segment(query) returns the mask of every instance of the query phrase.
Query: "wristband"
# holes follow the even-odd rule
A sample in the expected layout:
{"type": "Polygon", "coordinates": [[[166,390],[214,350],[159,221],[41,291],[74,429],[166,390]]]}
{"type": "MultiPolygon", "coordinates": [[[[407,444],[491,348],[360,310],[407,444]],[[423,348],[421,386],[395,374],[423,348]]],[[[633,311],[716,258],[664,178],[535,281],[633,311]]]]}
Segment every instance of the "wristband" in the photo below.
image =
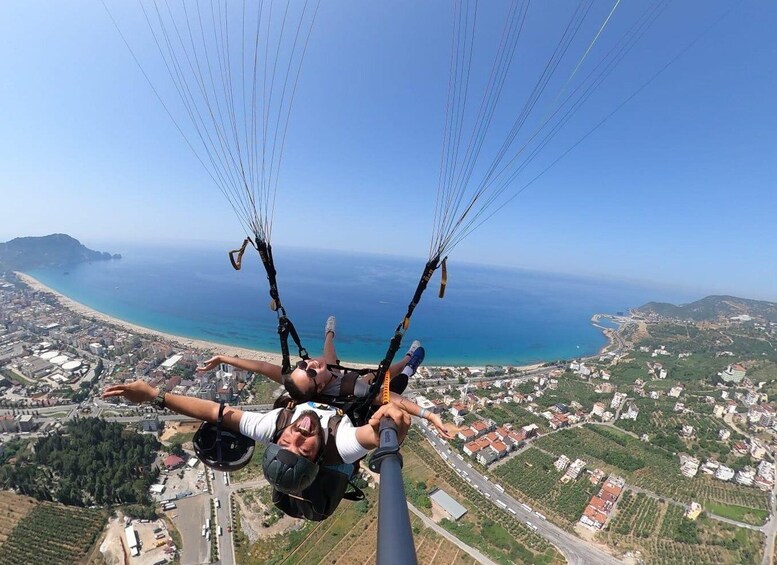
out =
{"type": "Polygon", "coordinates": [[[420,418],[424,418],[427,411],[425,408],[421,408],[419,416],[420,418]]]}
{"type": "Polygon", "coordinates": [[[157,395],[153,401],[152,400],[153,405],[160,409],[165,409],[165,398],[166,392],[163,387],[160,387],[157,395]]]}

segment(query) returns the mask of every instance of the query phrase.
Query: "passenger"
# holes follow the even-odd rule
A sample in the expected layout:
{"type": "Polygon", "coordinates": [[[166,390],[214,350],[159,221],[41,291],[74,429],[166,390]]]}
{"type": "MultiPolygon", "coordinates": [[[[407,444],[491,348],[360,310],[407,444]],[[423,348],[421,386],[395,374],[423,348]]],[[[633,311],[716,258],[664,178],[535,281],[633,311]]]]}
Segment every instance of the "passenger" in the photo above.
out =
{"type": "MultiPolygon", "coordinates": [[[[324,400],[326,396],[333,397],[349,396],[364,397],[368,395],[371,383],[375,376],[373,372],[360,377],[357,373],[345,373],[330,366],[339,364],[334,344],[336,318],[330,315],[325,326],[325,337],[323,357],[299,361],[290,373],[282,374],[282,366],[267,362],[220,355],[215,355],[196,369],[201,372],[213,370],[222,363],[241,369],[261,374],[284,386],[289,395],[298,402],[305,402],[316,399],[324,400]]],[[[432,412],[401,396],[407,386],[409,377],[413,376],[425,357],[425,350],[417,340],[412,343],[403,359],[391,365],[389,371],[391,378],[390,382],[391,400],[412,415],[426,419],[437,429],[444,438],[449,440],[453,437],[444,425],[439,415],[432,412]]]]}

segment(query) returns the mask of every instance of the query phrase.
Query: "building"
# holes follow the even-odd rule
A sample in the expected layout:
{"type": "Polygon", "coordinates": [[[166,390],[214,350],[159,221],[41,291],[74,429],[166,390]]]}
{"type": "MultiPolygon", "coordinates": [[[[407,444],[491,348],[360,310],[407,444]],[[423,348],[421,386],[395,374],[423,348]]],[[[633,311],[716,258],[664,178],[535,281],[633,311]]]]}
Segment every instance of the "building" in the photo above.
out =
{"type": "Polygon", "coordinates": [[[698,503],[692,501],[690,505],[687,509],[684,515],[684,517],[692,521],[694,521],[698,518],[702,511],[702,506],[698,503]]]}
{"type": "Polygon", "coordinates": [[[728,366],[726,370],[718,373],[718,377],[721,383],[729,385],[732,384],[740,384],[744,379],[746,372],[746,368],[740,364],[733,364],[728,366]]]}
{"type": "Polygon", "coordinates": [[[139,542],[138,538],[137,533],[134,528],[130,525],[125,528],[125,535],[128,547],[132,556],[138,556],[140,553],[139,542]]]}
{"type": "Polygon", "coordinates": [[[18,417],[18,427],[20,432],[31,432],[34,430],[35,426],[33,415],[29,414],[25,414],[18,417]]]}
{"type": "Polygon", "coordinates": [[[561,478],[562,482],[567,482],[571,480],[576,480],[580,475],[585,468],[586,464],[582,459],[576,459],[568,468],[564,476],[561,478]]]}
{"type": "Polygon", "coordinates": [[[565,455],[561,455],[554,463],[554,467],[560,472],[564,472],[570,463],[570,459],[565,455]]]}
{"type": "Polygon", "coordinates": [[[16,421],[13,416],[9,415],[0,415],[0,432],[14,433],[18,431],[18,425],[16,421]]]}
{"type": "Polygon", "coordinates": [[[180,457],[176,455],[172,454],[164,458],[163,464],[167,470],[173,470],[178,468],[184,465],[184,460],[180,457]]]}
{"type": "Polygon", "coordinates": [[[720,465],[715,473],[715,478],[720,480],[727,481],[731,480],[735,474],[734,470],[730,468],[723,465],[720,465]]]}
{"type": "Polygon", "coordinates": [[[682,475],[689,478],[694,477],[697,473],[699,468],[700,462],[697,458],[696,458],[683,453],[679,454],[680,462],[680,470],[682,475]]]}
{"type": "Polygon", "coordinates": [[[151,414],[145,414],[139,424],[140,431],[156,433],[160,431],[163,427],[159,419],[158,414],[155,413],[151,414]]]}
{"type": "Polygon", "coordinates": [[[693,436],[694,432],[694,427],[690,425],[683,425],[682,427],[681,434],[680,434],[682,437],[689,438],[693,436]]]}
{"type": "Polygon", "coordinates": [[[441,489],[436,489],[431,493],[429,497],[432,503],[433,508],[438,510],[451,520],[458,521],[467,511],[467,509],[457,502],[444,491],[441,489]]]}

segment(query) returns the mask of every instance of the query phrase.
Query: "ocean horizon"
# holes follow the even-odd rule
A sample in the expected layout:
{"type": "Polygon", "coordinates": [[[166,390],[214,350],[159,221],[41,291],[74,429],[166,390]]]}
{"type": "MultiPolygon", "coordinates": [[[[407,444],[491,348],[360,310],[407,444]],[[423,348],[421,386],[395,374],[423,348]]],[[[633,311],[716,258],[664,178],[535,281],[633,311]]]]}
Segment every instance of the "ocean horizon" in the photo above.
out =
{"type": "MultiPolygon", "coordinates": [[[[607,280],[458,262],[451,259],[445,299],[437,298],[440,274],[436,273],[414,314],[402,346],[407,347],[413,339],[421,339],[427,352],[425,364],[454,366],[517,365],[594,355],[606,344],[606,338],[590,321],[592,314],[625,312],[649,301],[683,302],[692,298],[676,290],[607,280]]],[[[63,295],[110,316],[164,333],[239,347],[280,353],[276,314],[270,310],[267,279],[256,252],[249,246],[240,272],[231,267],[225,249],[205,246],[189,249],[137,246],[121,248],[122,259],[28,271],[32,276],[63,295]]],[[[401,323],[426,261],[392,256],[287,248],[274,248],[280,298],[310,355],[318,355],[323,344],[323,326],[330,313],[337,316],[337,352],[340,359],[361,363],[377,363],[385,353],[396,326],[401,323]]],[[[291,354],[297,351],[290,341],[291,354]]]]}

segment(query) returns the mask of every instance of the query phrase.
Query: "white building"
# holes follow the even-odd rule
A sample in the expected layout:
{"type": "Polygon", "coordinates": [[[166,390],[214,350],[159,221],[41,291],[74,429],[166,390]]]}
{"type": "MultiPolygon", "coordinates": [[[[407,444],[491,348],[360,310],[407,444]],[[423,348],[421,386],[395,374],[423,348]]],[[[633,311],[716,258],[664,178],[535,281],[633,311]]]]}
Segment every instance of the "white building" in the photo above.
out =
{"type": "Polygon", "coordinates": [[[723,465],[720,465],[715,473],[715,478],[720,480],[727,481],[731,480],[735,476],[735,471],[732,469],[723,465]]]}
{"type": "Polygon", "coordinates": [[[554,467],[560,472],[562,472],[568,467],[570,463],[570,459],[565,455],[561,455],[554,463],[554,467]]]}

